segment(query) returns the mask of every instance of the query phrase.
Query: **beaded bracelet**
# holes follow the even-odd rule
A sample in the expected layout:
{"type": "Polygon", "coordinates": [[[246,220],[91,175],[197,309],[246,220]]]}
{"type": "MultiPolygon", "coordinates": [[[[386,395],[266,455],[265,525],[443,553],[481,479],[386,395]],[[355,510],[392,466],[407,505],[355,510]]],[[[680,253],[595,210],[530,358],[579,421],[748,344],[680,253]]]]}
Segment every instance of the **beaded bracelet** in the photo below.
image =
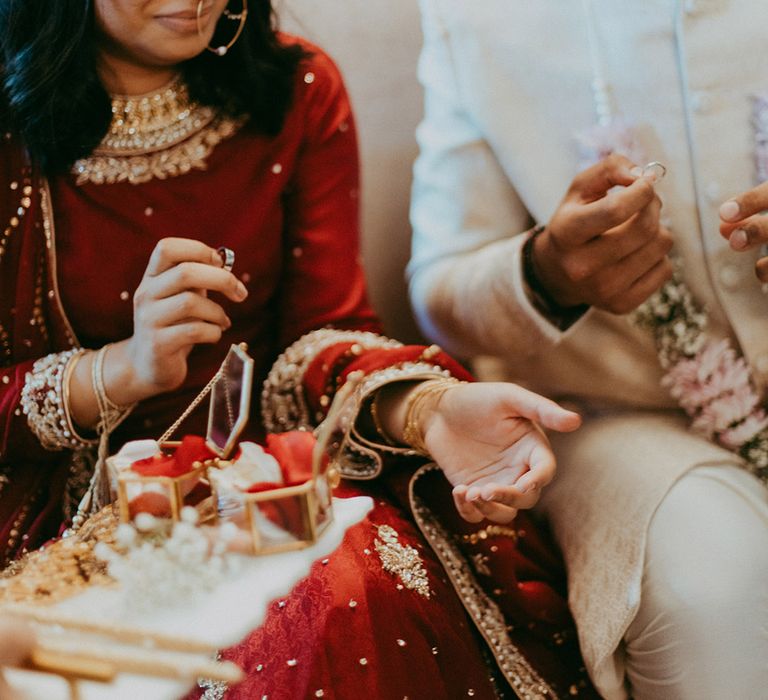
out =
{"type": "Polygon", "coordinates": [[[537,275],[534,257],[534,247],[536,238],[546,230],[546,225],[537,225],[528,232],[527,237],[522,249],[522,259],[523,277],[531,301],[536,310],[561,330],[566,330],[588,310],[589,306],[585,304],[567,307],[560,305],[541,281],[537,275]]]}
{"type": "Polygon", "coordinates": [[[451,388],[459,384],[464,383],[453,377],[446,377],[437,379],[424,381],[411,392],[407,399],[405,423],[403,431],[403,441],[419,454],[428,456],[429,452],[425,445],[424,438],[421,428],[421,420],[423,411],[428,399],[433,399],[436,406],[443,394],[451,388]]]}

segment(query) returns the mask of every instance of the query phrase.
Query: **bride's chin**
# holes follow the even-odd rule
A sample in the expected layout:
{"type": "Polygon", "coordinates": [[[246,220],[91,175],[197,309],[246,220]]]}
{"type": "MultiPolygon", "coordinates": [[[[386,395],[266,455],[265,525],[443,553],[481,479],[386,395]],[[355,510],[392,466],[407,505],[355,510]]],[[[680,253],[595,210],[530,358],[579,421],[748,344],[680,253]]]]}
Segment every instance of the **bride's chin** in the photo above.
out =
{"type": "Polygon", "coordinates": [[[151,59],[151,63],[163,67],[169,67],[194,58],[206,50],[206,42],[196,34],[194,36],[182,40],[168,41],[164,41],[152,47],[151,56],[146,57],[151,59]]]}

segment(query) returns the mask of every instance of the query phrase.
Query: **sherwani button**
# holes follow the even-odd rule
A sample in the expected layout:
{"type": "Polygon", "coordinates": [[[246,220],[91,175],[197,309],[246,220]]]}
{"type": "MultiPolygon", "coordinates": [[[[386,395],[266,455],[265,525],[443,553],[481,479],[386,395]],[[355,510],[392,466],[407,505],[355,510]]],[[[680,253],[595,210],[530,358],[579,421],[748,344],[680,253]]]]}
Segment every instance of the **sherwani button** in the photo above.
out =
{"type": "Polygon", "coordinates": [[[715,203],[720,203],[722,191],[722,189],[719,183],[714,180],[706,185],[705,192],[707,197],[710,202],[715,203]]]}
{"type": "Polygon", "coordinates": [[[693,110],[698,113],[705,113],[711,109],[712,105],[712,96],[703,91],[692,92],[690,99],[690,103],[693,110]]]}
{"type": "Polygon", "coordinates": [[[741,275],[738,267],[734,264],[726,264],[721,267],[718,274],[718,277],[721,284],[725,289],[732,290],[738,286],[741,279],[741,275]]]}

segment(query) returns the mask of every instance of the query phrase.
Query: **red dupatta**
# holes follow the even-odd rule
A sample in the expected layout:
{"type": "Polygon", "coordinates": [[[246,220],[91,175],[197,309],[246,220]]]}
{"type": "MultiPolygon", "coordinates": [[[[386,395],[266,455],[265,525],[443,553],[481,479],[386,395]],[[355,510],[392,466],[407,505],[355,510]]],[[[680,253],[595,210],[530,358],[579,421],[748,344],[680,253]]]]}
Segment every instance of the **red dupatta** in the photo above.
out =
{"type": "Polygon", "coordinates": [[[42,540],[55,534],[62,520],[61,502],[72,456],[70,452],[46,452],[31,432],[20,406],[20,396],[27,372],[31,370],[34,361],[50,353],[67,349],[77,343],[59,304],[55,278],[55,240],[49,212],[50,204],[46,179],[30,164],[25,150],[7,133],[0,142],[0,223],[3,232],[0,241],[0,473],[0,563],[8,561],[26,547],[33,548],[42,540]]]}

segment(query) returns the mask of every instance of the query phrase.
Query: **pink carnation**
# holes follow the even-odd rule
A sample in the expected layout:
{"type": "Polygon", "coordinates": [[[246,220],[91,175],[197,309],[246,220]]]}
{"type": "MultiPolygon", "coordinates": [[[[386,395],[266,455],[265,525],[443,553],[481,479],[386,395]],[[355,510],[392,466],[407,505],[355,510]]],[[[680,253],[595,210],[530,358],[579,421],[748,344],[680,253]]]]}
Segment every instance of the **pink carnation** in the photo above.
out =
{"type": "Polygon", "coordinates": [[[735,391],[719,396],[704,406],[692,425],[695,430],[703,433],[710,437],[717,433],[723,432],[748,417],[757,406],[760,400],[758,396],[753,392],[749,386],[741,386],[735,391]]]}
{"type": "Polygon", "coordinates": [[[670,393],[690,415],[694,413],[720,396],[728,393],[737,392],[743,397],[745,392],[751,392],[749,369],[743,359],[737,356],[727,340],[707,343],[702,351],[693,358],[680,361],[668,371],[661,383],[669,388],[670,393]]]}
{"type": "Polygon", "coordinates": [[[735,427],[724,431],[718,437],[718,441],[724,446],[735,451],[759,433],[768,428],[768,417],[763,410],[758,410],[753,413],[742,422],[735,427]]]}

